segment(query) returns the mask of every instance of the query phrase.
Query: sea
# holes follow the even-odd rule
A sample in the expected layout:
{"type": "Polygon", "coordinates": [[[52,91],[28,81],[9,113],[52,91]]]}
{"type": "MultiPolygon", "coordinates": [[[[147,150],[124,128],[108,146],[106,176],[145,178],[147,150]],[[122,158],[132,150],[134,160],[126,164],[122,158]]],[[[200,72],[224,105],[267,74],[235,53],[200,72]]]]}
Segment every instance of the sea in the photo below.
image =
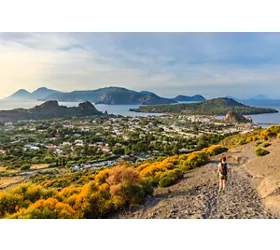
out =
{"type": "MultiPolygon", "coordinates": [[[[141,117],[146,117],[150,115],[161,115],[163,114],[145,113],[128,111],[132,108],[134,109],[139,107],[139,105],[114,105],[94,104],[96,108],[100,111],[104,112],[106,111],[111,114],[134,117],[140,116],[141,117]]],[[[31,108],[35,106],[43,103],[43,101],[35,101],[31,100],[19,101],[5,100],[1,99],[0,102],[0,110],[9,110],[19,108],[31,108]]],[[[260,124],[264,127],[274,124],[280,124],[280,113],[272,113],[270,114],[266,114],[250,115],[254,123],[260,124]]],[[[246,105],[257,107],[261,107],[274,108],[280,112],[280,100],[245,100],[240,102],[246,105]]],[[[59,105],[70,107],[78,106],[79,102],[59,102],[59,105]]],[[[216,118],[222,118],[221,116],[216,118]]]]}
{"type": "MultiPolygon", "coordinates": [[[[120,115],[128,117],[128,116],[133,117],[146,117],[151,115],[156,116],[162,115],[163,114],[146,113],[138,112],[134,112],[130,111],[131,108],[135,109],[139,107],[141,105],[112,105],[98,104],[94,104],[97,110],[103,112],[107,111],[109,115],[110,114],[120,115]]],[[[8,110],[20,108],[28,109],[44,103],[44,101],[39,101],[27,100],[21,101],[3,100],[4,99],[0,100],[0,110],[8,110]]],[[[60,105],[68,107],[76,107],[81,102],[59,102],[59,106],[60,105]]]]}

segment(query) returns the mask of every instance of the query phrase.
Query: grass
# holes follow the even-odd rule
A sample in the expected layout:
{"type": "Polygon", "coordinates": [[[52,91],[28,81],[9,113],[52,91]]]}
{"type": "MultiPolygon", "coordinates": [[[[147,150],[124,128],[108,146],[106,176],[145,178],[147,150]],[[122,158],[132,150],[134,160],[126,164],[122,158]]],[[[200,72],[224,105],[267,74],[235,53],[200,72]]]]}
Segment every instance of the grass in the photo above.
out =
{"type": "Polygon", "coordinates": [[[0,188],[6,188],[8,185],[17,183],[23,180],[24,178],[25,177],[17,176],[15,177],[0,177],[0,188]]]}
{"type": "Polygon", "coordinates": [[[32,170],[36,170],[46,168],[50,167],[49,166],[49,164],[33,164],[30,169],[32,170]]]}

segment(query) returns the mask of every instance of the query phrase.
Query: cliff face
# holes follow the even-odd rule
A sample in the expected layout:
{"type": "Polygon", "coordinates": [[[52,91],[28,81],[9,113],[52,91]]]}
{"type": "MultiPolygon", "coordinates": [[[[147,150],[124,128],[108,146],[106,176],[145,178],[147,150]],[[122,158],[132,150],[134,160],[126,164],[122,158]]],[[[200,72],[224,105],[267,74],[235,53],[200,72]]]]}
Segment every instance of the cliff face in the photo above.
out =
{"type": "Polygon", "coordinates": [[[230,111],[230,112],[227,113],[223,120],[224,122],[231,123],[246,123],[250,122],[251,124],[252,120],[251,117],[246,117],[242,115],[235,112],[230,111]]]}

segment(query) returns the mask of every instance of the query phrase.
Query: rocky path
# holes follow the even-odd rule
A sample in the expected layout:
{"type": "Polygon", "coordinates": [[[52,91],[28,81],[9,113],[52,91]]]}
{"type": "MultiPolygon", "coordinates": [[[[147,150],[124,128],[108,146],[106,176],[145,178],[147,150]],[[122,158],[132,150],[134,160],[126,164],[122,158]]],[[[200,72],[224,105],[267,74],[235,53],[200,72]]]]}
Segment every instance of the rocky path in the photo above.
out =
{"type": "Polygon", "coordinates": [[[242,161],[241,165],[234,163],[230,163],[233,169],[231,178],[225,194],[218,194],[218,188],[217,167],[218,161],[214,159],[206,165],[185,174],[184,179],[178,183],[168,188],[160,189],[156,189],[153,197],[147,197],[144,205],[137,209],[136,211],[124,212],[113,218],[137,218],[141,219],[158,218],[164,219],[168,218],[181,219],[253,219],[262,218],[260,219],[276,218],[274,215],[265,210],[261,200],[258,195],[255,189],[251,184],[251,176],[245,172],[244,168],[242,168],[242,164],[246,164],[250,159],[243,155],[242,161]]]}

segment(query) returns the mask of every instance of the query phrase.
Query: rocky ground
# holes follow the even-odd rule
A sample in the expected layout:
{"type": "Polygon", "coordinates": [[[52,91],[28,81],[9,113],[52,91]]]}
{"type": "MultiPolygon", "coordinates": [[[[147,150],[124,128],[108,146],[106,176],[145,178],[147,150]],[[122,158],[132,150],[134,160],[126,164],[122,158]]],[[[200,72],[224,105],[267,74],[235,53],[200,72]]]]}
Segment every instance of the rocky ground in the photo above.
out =
{"type": "MultiPolygon", "coordinates": [[[[155,190],[154,195],[146,198],[144,205],[133,211],[125,211],[113,217],[116,218],[155,219],[165,219],[169,218],[176,219],[259,219],[280,218],[279,214],[277,209],[273,209],[280,196],[275,196],[275,190],[280,190],[278,181],[270,190],[275,199],[271,201],[271,195],[262,196],[261,192],[263,183],[276,174],[272,171],[269,176],[264,174],[260,177],[260,172],[263,173],[263,168],[259,166],[259,172],[254,173],[248,166],[253,166],[256,172],[257,165],[260,160],[266,159],[266,163],[270,158],[273,159],[273,152],[277,153],[277,149],[280,145],[278,141],[272,143],[272,154],[260,158],[255,156],[254,152],[255,148],[253,143],[241,146],[223,155],[228,156],[228,161],[232,168],[232,174],[225,194],[219,194],[218,189],[217,166],[220,155],[211,159],[209,163],[199,168],[185,174],[184,178],[178,183],[168,188],[159,188],[155,190]],[[240,162],[238,163],[237,157],[240,157],[240,162]],[[265,201],[268,196],[269,202],[265,201]]],[[[280,167],[274,171],[278,172],[280,167]]]]}

